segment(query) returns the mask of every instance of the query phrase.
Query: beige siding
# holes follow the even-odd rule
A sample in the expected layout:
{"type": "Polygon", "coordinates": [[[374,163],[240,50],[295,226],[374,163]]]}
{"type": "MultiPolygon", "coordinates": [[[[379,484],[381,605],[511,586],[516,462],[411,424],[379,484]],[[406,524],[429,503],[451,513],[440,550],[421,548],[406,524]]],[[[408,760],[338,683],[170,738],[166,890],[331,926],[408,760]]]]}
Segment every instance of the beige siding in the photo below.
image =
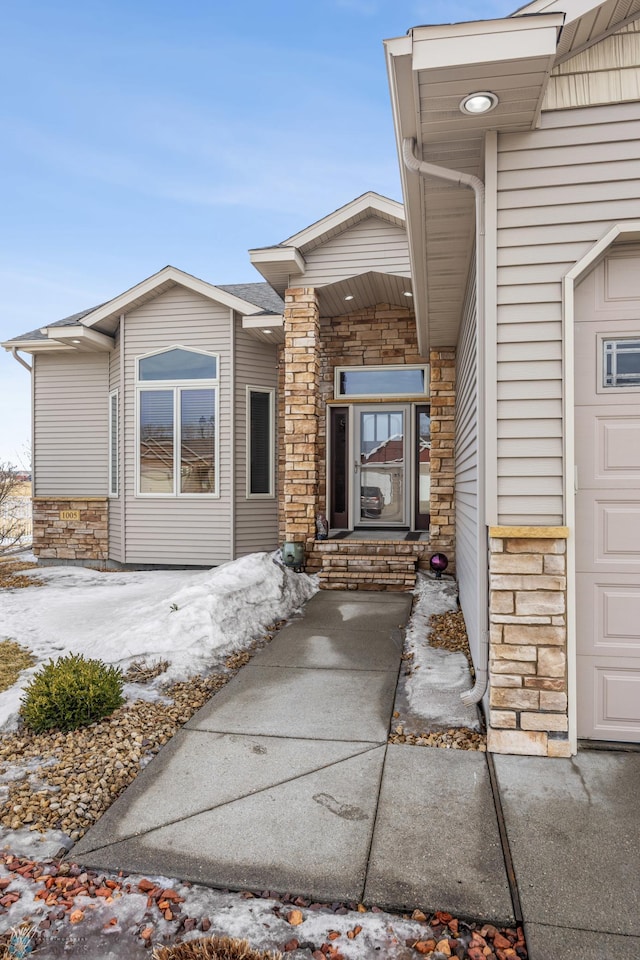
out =
{"type": "Polygon", "coordinates": [[[562,63],[554,69],[549,81],[543,105],[543,110],[561,109],[636,100],[640,97],[640,21],[636,20],[628,24],[619,31],[562,63]]]}
{"type": "Polygon", "coordinates": [[[455,490],[456,525],[456,572],[459,584],[460,602],[463,612],[474,662],[478,662],[479,649],[478,644],[481,626],[478,622],[478,482],[478,406],[476,329],[477,317],[475,283],[472,276],[468,289],[457,352],[456,386],[455,461],[456,467],[455,490]]]}
{"type": "Polygon", "coordinates": [[[34,496],[106,496],[108,488],[108,383],[109,353],[66,353],[34,355],[34,496]]]}
{"type": "MultiPolygon", "coordinates": [[[[109,496],[108,524],[109,546],[109,559],[119,562],[123,562],[122,547],[122,465],[120,456],[119,461],[118,489],[119,493],[118,497],[109,496]]],[[[120,362],[121,358],[120,343],[120,334],[117,330],[115,337],[115,346],[109,358],[109,393],[118,390],[119,426],[122,419],[122,394],[120,388],[120,362]]]]}
{"type": "Polygon", "coordinates": [[[369,217],[322,245],[304,254],[306,263],[305,274],[295,281],[305,286],[320,286],[372,271],[395,274],[410,277],[410,269],[407,237],[405,230],[377,217],[369,217]]]}
{"type": "Polygon", "coordinates": [[[238,323],[236,329],[235,358],[235,391],[236,395],[235,424],[236,477],[235,542],[235,554],[239,556],[262,550],[270,551],[278,546],[277,496],[272,499],[247,499],[247,432],[246,427],[247,405],[247,386],[277,388],[277,364],[276,347],[267,345],[252,337],[238,323]]]}
{"type": "Polygon", "coordinates": [[[564,521],[563,486],[562,277],[616,222],[640,219],[640,181],[636,157],[640,150],[640,103],[543,113],[539,131],[499,136],[498,143],[498,473],[499,523],[506,524],[558,524],[564,521]]]}
{"type": "Polygon", "coordinates": [[[124,323],[125,361],[125,439],[126,535],[125,554],[127,563],[213,565],[231,559],[231,515],[232,511],[230,442],[231,409],[231,315],[228,309],[182,287],[176,286],[128,314],[124,323]],[[174,345],[202,349],[219,354],[220,393],[218,415],[220,463],[219,468],[220,498],[139,497],[136,493],[135,387],[136,357],[174,345]]]}

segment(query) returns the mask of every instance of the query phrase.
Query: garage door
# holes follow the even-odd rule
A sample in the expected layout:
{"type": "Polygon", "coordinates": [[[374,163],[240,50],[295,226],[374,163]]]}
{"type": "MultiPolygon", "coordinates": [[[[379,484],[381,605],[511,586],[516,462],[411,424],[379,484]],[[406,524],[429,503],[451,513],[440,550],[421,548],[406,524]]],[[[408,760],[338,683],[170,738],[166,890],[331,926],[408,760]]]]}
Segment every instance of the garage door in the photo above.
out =
{"type": "Polygon", "coordinates": [[[576,302],[576,537],[578,737],[606,740],[640,741],[640,250],[623,247],[606,259],[578,288],[576,302]]]}

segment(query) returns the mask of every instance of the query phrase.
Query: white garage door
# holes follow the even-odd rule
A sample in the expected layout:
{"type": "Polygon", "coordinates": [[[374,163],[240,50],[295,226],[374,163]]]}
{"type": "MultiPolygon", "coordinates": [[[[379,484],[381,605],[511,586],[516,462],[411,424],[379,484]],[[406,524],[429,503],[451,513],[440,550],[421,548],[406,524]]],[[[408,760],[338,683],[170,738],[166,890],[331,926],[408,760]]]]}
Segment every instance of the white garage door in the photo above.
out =
{"type": "Polygon", "coordinates": [[[622,246],[602,263],[578,288],[576,300],[576,537],[578,736],[603,740],[640,741],[640,250],[622,246]]]}

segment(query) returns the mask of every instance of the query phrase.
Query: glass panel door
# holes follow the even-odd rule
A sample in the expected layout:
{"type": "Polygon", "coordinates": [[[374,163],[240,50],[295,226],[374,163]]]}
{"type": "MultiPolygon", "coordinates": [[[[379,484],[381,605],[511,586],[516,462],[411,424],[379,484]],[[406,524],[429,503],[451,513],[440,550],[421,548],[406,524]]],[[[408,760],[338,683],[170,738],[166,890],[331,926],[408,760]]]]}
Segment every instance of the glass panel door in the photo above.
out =
{"type": "Polygon", "coordinates": [[[382,407],[377,404],[357,407],[355,411],[355,494],[356,500],[354,513],[357,525],[378,526],[406,525],[407,504],[406,443],[407,409],[403,407],[382,407]]]}

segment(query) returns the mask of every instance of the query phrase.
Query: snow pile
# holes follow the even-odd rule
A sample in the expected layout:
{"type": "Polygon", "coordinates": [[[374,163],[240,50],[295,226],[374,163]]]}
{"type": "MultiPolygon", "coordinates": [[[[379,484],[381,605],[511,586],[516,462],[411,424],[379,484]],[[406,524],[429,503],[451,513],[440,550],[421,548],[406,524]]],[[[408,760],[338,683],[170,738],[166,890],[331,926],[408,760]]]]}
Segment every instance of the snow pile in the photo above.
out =
{"type": "Polygon", "coordinates": [[[79,567],[48,567],[28,572],[44,582],[44,586],[5,592],[0,599],[0,639],[11,638],[31,650],[39,663],[22,674],[18,683],[0,695],[0,727],[16,717],[22,688],[41,662],[70,653],[78,653],[126,668],[133,660],[169,660],[170,666],[161,681],[183,679],[211,668],[231,652],[244,648],[278,620],[287,619],[317,591],[316,578],[291,572],[266,553],[257,553],[206,571],[145,571],[105,573],[79,567]]]}
{"type": "Polygon", "coordinates": [[[413,655],[411,671],[406,680],[406,693],[410,710],[413,715],[427,722],[428,729],[434,730],[455,727],[466,727],[473,730],[480,729],[478,712],[475,706],[465,706],[459,696],[474,687],[466,656],[462,653],[429,646],[430,629],[429,620],[431,616],[457,611],[458,607],[457,583],[450,577],[436,578],[430,575],[419,575],[414,593],[416,600],[411,618],[406,629],[405,649],[413,655]]]}

